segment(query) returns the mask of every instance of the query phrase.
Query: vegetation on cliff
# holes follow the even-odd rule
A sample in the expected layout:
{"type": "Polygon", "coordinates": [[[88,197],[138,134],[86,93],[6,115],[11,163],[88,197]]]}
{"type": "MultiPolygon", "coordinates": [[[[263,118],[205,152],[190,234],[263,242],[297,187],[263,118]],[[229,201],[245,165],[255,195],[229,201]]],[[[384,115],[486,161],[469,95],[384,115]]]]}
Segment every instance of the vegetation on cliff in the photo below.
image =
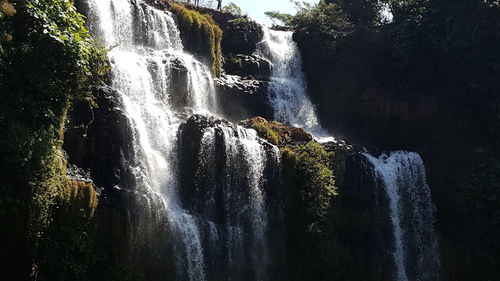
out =
{"type": "Polygon", "coordinates": [[[215,22],[209,14],[203,14],[197,11],[190,9],[182,4],[172,3],[170,6],[170,10],[176,14],[179,19],[179,27],[183,35],[183,41],[190,41],[187,44],[193,39],[195,44],[200,43],[205,45],[203,51],[207,53],[211,59],[212,67],[212,71],[215,76],[220,76],[222,68],[221,49],[221,45],[223,33],[219,26],[215,22]],[[201,38],[201,42],[199,42],[200,36],[201,38]]]}
{"type": "Polygon", "coordinates": [[[332,229],[332,208],[337,190],[335,186],[335,177],[333,167],[334,153],[326,151],[321,144],[314,142],[283,148],[282,150],[284,186],[286,186],[286,211],[287,243],[290,247],[287,254],[290,260],[288,269],[291,280],[328,280],[331,276],[330,272],[335,265],[332,260],[335,255],[331,242],[333,242],[332,229]]]}
{"type": "Polygon", "coordinates": [[[321,144],[314,142],[310,142],[306,144],[302,144],[292,147],[287,147],[282,150],[284,161],[295,168],[295,180],[299,189],[301,203],[300,206],[304,208],[308,223],[307,233],[321,232],[321,225],[325,223],[326,216],[330,203],[330,199],[337,194],[332,162],[334,155],[332,152],[327,152],[321,144]]]}
{"type": "MultiPolygon", "coordinates": [[[[66,162],[61,150],[66,114],[74,99],[91,99],[90,85],[104,81],[108,66],[105,56],[105,51],[92,39],[83,25],[83,16],[77,13],[71,1],[29,0],[24,1],[2,0],[0,4],[0,112],[0,130],[2,134],[0,141],[0,152],[3,156],[0,162],[1,177],[0,182],[0,205],[8,214],[2,212],[0,220],[3,226],[0,237],[12,249],[5,251],[16,256],[7,258],[13,263],[9,269],[17,272],[18,276],[36,278],[41,263],[44,241],[48,236],[48,230],[56,208],[63,205],[71,205],[75,197],[66,196],[75,185],[66,180],[66,162]],[[14,222],[11,217],[17,218],[14,222]]],[[[88,208],[93,208],[95,202],[88,208]]]]}

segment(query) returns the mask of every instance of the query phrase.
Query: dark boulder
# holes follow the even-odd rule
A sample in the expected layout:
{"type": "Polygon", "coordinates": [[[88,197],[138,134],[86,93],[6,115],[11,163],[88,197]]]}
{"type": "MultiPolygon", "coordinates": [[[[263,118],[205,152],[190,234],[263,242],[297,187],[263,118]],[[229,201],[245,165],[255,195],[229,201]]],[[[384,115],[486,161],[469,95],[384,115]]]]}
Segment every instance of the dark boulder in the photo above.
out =
{"type": "Polygon", "coordinates": [[[241,54],[233,55],[231,54],[225,57],[223,67],[226,73],[230,75],[235,75],[248,78],[252,78],[260,80],[264,80],[268,81],[271,75],[271,63],[267,60],[259,56],[255,55],[245,55],[241,54]]]}
{"type": "Polygon", "coordinates": [[[222,114],[232,121],[237,122],[241,120],[256,116],[262,116],[266,118],[272,118],[273,110],[268,98],[267,93],[269,82],[254,80],[246,80],[238,76],[230,75],[224,75],[215,81],[218,94],[218,105],[222,112],[222,114]]]}

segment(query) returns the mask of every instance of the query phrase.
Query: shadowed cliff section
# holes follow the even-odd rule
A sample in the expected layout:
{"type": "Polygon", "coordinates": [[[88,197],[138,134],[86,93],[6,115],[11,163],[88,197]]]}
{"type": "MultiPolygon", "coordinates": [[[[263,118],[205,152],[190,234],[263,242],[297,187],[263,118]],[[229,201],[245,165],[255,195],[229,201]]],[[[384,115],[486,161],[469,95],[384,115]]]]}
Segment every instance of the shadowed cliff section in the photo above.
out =
{"type": "Polygon", "coordinates": [[[498,273],[494,269],[500,258],[497,238],[487,235],[500,229],[498,222],[500,197],[495,179],[499,177],[499,130],[498,107],[500,103],[498,92],[500,86],[494,77],[498,71],[498,57],[494,51],[500,47],[498,5],[482,1],[420,1],[421,9],[397,11],[394,23],[376,26],[357,24],[351,32],[330,34],[313,25],[297,30],[294,36],[301,50],[311,98],[317,105],[319,115],[327,128],[360,144],[388,149],[405,149],[419,152],[424,159],[428,171],[429,181],[438,211],[438,226],[441,236],[442,266],[446,280],[498,279],[498,273]]]}

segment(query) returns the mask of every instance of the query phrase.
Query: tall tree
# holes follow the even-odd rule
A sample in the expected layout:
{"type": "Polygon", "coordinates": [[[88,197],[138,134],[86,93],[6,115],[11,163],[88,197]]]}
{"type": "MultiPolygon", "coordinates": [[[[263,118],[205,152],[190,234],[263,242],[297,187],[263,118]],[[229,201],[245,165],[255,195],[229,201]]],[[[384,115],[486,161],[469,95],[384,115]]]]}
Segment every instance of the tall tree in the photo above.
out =
{"type": "Polygon", "coordinates": [[[338,5],[347,15],[350,21],[356,25],[363,26],[370,26],[375,24],[380,21],[380,16],[381,4],[379,0],[323,0],[327,3],[334,3],[338,5]]]}
{"type": "Polygon", "coordinates": [[[383,2],[385,2],[388,4],[391,11],[393,15],[394,22],[399,22],[407,20],[417,20],[421,19],[427,10],[430,4],[430,0],[387,0],[383,2]]]}

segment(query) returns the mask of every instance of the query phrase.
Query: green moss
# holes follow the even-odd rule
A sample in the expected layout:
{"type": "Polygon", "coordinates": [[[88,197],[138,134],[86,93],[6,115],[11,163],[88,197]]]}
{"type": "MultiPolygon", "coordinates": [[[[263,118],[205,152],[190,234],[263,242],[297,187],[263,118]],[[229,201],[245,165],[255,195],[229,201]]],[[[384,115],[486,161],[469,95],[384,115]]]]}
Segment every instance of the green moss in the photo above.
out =
{"type": "Polygon", "coordinates": [[[84,212],[86,217],[90,217],[91,218],[94,214],[98,204],[98,196],[96,190],[91,182],[75,180],[71,179],[72,180],[68,180],[64,199],[68,205],[74,211],[80,212],[84,212]]]}
{"type": "Polygon", "coordinates": [[[248,128],[252,128],[256,130],[259,136],[269,141],[270,143],[283,146],[292,143],[304,143],[308,142],[312,140],[312,136],[304,130],[300,128],[291,127],[275,121],[268,121],[261,117],[256,117],[242,121],[242,124],[248,128]]]}
{"type": "Polygon", "coordinates": [[[233,65],[239,67],[237,68],[242,68],[243,66],[243,61],[240,57],[234,56],[231,54],[230,53],[229,59],[233,65]]]}
{"type": "Polygon", "coordinates": [[[215,76],[219,77],[222,69],[221,50],[221,44],[223,32],[210,15],[201,13],[190,9],[181,4],[175,3],[170,4],[170,10],[178,16],[180,29],[186,33],[201,32],[206,43],[207,44],[206,49],[212,60],[212,71],[215,76]]]}
{"type": "Polygon", "coordinates": [[[277,145],[280,143],[280,139],[279,135],[270,128],[267,124],[263,123],[254,123],[252,126],[253,129],[256,130],[259,136],[267,140],[271,143],[275,145],[277,145]]]}

